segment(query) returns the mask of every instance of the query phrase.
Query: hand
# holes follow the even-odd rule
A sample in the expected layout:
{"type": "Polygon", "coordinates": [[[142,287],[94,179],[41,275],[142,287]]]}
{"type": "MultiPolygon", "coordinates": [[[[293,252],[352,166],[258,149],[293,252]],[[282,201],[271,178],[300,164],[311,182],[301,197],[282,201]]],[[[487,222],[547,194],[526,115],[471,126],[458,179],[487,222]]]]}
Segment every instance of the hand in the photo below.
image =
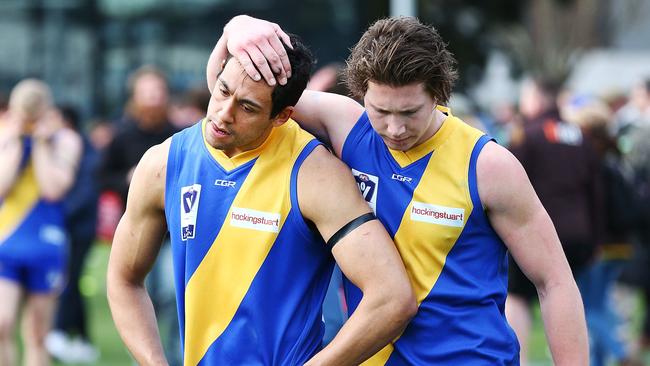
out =
{"type": "Polygon", "coordinates": [[[234,17],[224,28],[224,36],[227,40],[227,49],[240,63],[249,76],[256,81],[260,80],[260,73],[270,86],[274,86],[276,82],[274,73],[281,85],[286,84],[287,78],[291,76],[291,66],[286,52],[284,48],[283,43],[292,48],[289,37],[277,24],[243,15],[234,17]]]}
{"type": "Polygon", "coordinates": [[[6,111],[2,116],[0,120],[0,137],[4,137],[8,139],[19,138],[24,132],[25,128],[25,124],[22,119],[17,117],[16,114],[10,111],[6,111]]]}
{"type": "Polygon", "coordinates": [[[37,122],[33,132],[33,136],[36,141],[49,141],[52,136],[60,129],[63,128],[63,124],[61,114],[54,110],[52,110],[45,113],[37,122]]]}

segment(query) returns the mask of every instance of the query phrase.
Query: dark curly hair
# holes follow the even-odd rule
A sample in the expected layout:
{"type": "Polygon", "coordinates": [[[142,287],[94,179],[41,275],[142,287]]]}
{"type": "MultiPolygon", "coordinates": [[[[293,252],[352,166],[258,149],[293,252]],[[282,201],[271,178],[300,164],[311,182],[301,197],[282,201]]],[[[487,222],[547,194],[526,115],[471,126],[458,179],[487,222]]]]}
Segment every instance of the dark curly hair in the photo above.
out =
{"type": "Polygon", "coordinates": [[[362,36],[360,40],[353,48],[345,69],[346,82],[353,95],[358,98],[363,98],[367,90],[369,81],[395,86],[402,86],[417,82],[424,83],[425,89],[438,104],[447,104],[453,85],[457,79],[456,62],[451,52],[446,49],[446,45],[435,28],[421,23],[417,18],[409,17],[392,17],[376,21],[362,36]]]}

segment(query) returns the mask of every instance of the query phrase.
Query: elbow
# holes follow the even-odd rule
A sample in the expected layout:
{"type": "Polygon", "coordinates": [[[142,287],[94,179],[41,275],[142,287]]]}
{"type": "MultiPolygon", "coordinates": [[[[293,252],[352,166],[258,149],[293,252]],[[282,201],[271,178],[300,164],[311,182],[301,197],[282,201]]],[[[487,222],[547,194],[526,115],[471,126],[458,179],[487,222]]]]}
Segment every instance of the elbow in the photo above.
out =
{"type": "Polygon", "coordinates": [[[394,320],[403,328],[416,314],[418,309],[416,299],[409,283],[408,285],[408,291],[402,289],[393,293],[391,308],[394,320]]]}
{"type": "MultiPolygon", "coordinates": [[[[409,295],[405,297],[402,301],[400,305],[400,312],[402,315],[402,320],[405,324],[409,322],[416,314],[418,310],[417,302],[413,291],[409,291],[409,295]]],[[[409,288],[410,290],[410,285],[409,288]]]]}

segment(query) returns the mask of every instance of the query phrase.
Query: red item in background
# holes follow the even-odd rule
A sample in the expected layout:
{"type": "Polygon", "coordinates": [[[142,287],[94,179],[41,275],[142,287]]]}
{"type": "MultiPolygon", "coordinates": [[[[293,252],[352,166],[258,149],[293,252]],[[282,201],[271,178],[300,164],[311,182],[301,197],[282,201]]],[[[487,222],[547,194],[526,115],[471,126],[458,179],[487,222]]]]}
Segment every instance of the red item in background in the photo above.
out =
{"type": "Polygon", "coordinates": [[[108,244],[112,242],[114,234],[120,219],[124,212],[124,202],[118,193],[111,191],[105,191],[100,194],[98,205],[97,235],[97,239],[108,244]]]}

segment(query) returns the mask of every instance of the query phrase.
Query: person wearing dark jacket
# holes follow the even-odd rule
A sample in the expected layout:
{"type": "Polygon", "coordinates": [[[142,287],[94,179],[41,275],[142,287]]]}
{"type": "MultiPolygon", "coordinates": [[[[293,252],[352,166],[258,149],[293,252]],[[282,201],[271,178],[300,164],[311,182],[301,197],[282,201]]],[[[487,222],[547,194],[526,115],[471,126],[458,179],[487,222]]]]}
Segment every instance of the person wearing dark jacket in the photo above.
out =
{"type": "MultiPolygon", "coordinates": [[[[520,111],[525,121],[524,126],[512,137],[510,149],[524,167],[534,188],[552,220],[575,278],[579,281],[579,274],[586,269],[594,257],[601,238],[602,223],[600,213],[602,209],[602,180],[599,159],[588,136],[583,134],[580,127],[566,122],[561,118],[556,105],[560,84],[551,81],[538,79],[525,81],[521,91],[520,111]]],[[[526,363],[528,337],[531,326],[530,305],[538,297],[534,287],[512,259],[509,266],[508,298],[506,302],[506,315],[519,339],[521,347],[521,363],[526,363]]]]}

